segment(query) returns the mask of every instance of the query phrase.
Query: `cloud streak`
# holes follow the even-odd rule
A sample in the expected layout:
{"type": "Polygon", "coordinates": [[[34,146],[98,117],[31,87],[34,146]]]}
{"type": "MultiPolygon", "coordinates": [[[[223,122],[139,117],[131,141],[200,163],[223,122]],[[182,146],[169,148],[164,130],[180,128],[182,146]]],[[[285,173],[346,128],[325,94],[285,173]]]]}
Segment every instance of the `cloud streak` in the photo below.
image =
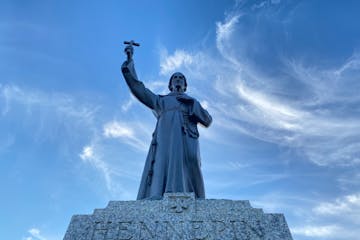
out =
{"type": "Polygon", "coordinates": [[[349,221],[353,223],[360,224],[359,216],[360,214],[360,196],[359,192],[354,194],[346,195],[346,196],[339,198],[338,198],[333,202],[323,202],[319,203],[316,207],[313,208],[313,212],[319,215],[326,216],[340,216],[340,217],[348,219],[349,221]]]}
{"type": "Polygon", "coordinates": [[[301,235],[309,237],[321,238],[334,236],[338,232],[342,229],[341,228],[335,225],[325,225],[323,226],[308,226],[296,228],[292,228],[291,231],[293,234],[297,235],[301,235]]]}
{"type": "Polygon", "coordinates": [[[39,229],[35,228],[32,228],[28,230],[28,233],[32,236],[30,237],[24,238],[27,240],[48,240],[48,238],[44,237],[41,233],[39,229]]]}
{"type": "MultiPolygon", "coordinates": [[[[119,182],[119,178],[124,178],[136,181],[133,172],[126,168],[120,166],[122,161],[114,161],[113,159],[121,158],[124,162],[127,159],[122,159],[118,150],[123,144],[143,153],[147,151],[148,145],[146,141],[151,136],[151,132],[143,122],[131,122],[116,120],[109,121],[108,116],[103,114],[102,103],[88,102],[75,96],[62,93],[47,93],[43,91],[35,89],[31,89],[14,85],[0,85],[0,103],[2,119],[10,118],[14,115],[21,114],[23,121],[27,122],[27,126],[32,126],[27,131],[34,142],[33,144],[48,146],[49,142],[56,141],[59,148],[68,160],[76,160],[81,159],[83,163],[87,164],[91,166],[100,173],[104,180],[107,191],[113,195],[124,198],[130,198],[131,194],[123,188],[119,182]],[[112,147],[112,139],[116,139],[117,146],[112,147]],[[79,145],[84,147],[79,151],[79,145]]],[[[16,143],[16,135],[11,132],[0,139],[0,153],[5,152],[16,143]]],[[[128,164],[134,169],[137,169],[136,163],[128,164]]],[[[22,122],[14,123],[21,126],[22,122]]]]}
{"type": "Polygon", "coordinates": [[[187,66],[192,64],[194,60],[192,55],[188,53],[183,50],[176,50],[173,55],[169,56],[166,50],[161,51],[163,56],[162,55],[163,60],[160,64],[160,74],[164,75],[168,75],[181,66],[187,66]]]}
{"type": "MultiPolygon", "coordinates": [[[[207,81],[213,86],[212,90],[207,89],[212,97],[205,98],[214,117],[214,124],[219,132],[224,128],[265,141],[292,148],[317,165],[324,166],[332,164],[345,166],[358,165],[360,161],[360,125],[358,109],[352,115],[344,116],[345,112],[350,113],[360,102],[359,96],[356,92],[360,87],[355,87],[359,84],[354,74],[360,70],[359,55],[355,53],[342,64],[331,67],[316,65],[309,67],[301,63],[301,59],[295,57],[277,56],[276,63],[277,75],[271,75],[261,69],[261,65],[248,60],[253,56],[248,51],[255,51],[250,42],[256,37],[256,32],[246,35],[240,35],[245,32],[246,25],[241,21],[248,21],[249,15],[238,9],[226,16],[225,21],[216,23],[216,47],[222,58],[214,58],[211,52],[204,51],[194,52],[190,55],[183,50],[175,50],[174,55],[163,55],[161,61],[161,73],[166,73],[164,69],[174,71],[185,66],[190,69],[195,68],[200,72],[205,73],[207,81]],[[205,59],[214,59],[205,66],[202,62],[205,59]],[[290,88],[286,84],[291,80],[294,87],[290,88]],[[202,58],[191,57],[200,55],[202,58]]],[[[194,81],[195,88],[202,87],[199,82],[194,81]]],[[[271,4],[262,6],[268,12],[271,4]]],[[[284,24],[284,21],[277,21],[276,24],[284,24]]]]}
{"type": "Polygon", "coordinates": [[[99,109],[99,107],[95,105],[80,103],[79,99],[74,98],[73,96],[61,93],[47,93],[35,89],[31,89],[14,85],[0,85],[1,112],[4,117],[12,111],[24,111],[27,115],[32,116],[33,112],[37,112],[39,109],[41,112],[52,113],[46,116],[60,116],[64,119],[68,119],[74,122],[89,126],[93,125],[94,118],[99,109]]]}
{"type": "Polygon", "coordinates": [[[105,179],[107,188],[109,191],[113,191],[113,182],[111,176],[112,174],[111,167],[104,161],[95,153],[94,146],[89,145],[84,147],[82,151],[79,155],[80,158],[86,163],[88,163],[94,167],[102,173],[105,179]]]}
{"type": "Polygon", "coordinates": [[[136,149],[143,151],[147,151],[148,147],[148,143],[143,139],[147,139],[150,134],[149,129],[146,129],[144,125],[140,123],[133,123],[116,121],[112,121],[104,124],[103,131],[103,136],[107,138],[114,138],[118,139],[124,143],[136,149]]]}

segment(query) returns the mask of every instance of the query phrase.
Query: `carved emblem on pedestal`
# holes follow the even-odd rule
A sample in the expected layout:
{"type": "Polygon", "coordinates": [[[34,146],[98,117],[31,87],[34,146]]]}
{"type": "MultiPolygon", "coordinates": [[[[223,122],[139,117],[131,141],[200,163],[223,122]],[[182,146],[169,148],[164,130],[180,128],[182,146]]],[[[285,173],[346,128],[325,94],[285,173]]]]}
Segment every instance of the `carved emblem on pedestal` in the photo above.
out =
{"type": "Polygon", "coordinates": [[[186,196],[186,195],[181,196],[177,195],[178,196],[169,196],[169,207],[172,212],[177,213],[181,213],[187,210],[188,210],[190,204],[191,198],[190,196],[186,196]]]}

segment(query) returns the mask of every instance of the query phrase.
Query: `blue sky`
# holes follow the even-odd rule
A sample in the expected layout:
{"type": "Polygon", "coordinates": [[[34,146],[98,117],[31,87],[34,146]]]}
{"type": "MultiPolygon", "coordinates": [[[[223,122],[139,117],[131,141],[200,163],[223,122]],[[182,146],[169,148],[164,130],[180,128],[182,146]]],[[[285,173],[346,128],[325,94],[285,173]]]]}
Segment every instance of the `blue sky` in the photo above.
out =
{"type": "Polygon", "coordinates": [[[360,78],[360,30],[358,26],[360,5],[359,1],[288,1],[282,0],[260,1],[193,1],[189,0],[177,1],[11,1],[1,0],[0,5],[0,168],[1,195],[0,234],[2,239],[15,240],[57,240],[63,237],[72,215],[90,213],[96,208],[103,208],[111,200],[135,200],[151,134],[157,122],[151,112],[132,97],[121,75],[120,67],[124,59],[123,41],[133,39],[140,42],[141,46],[135,49],[135,61],[139,77],[150,89],[160,94],[166,93],[169,76],[176,71],[182,71],[188,79],[188,94],[200,100],[213,116],[213,123],[208,129],[200,128],[200,139],[203,171],[207,198],[248,199],[254,207],[263,208],[265,212],[280,212],[285,214],[294,239],[356,239],[360,233],[360,78]]]}

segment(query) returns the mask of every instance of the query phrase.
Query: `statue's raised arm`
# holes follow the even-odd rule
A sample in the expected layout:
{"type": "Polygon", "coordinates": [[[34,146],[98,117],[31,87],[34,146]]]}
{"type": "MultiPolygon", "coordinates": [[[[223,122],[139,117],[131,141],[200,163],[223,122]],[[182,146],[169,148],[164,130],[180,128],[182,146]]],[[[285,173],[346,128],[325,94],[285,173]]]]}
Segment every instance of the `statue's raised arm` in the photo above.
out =
{"type": "Polygon", "coordinates": [[[124,44],[127,44],[124,51],[126,53],[127,57],[127,58],[122,65],[121,69],[126,82],[134,96],[140,101],[147,106],[152,109],[155,109],[158,101],[159,96],[155,94],[145,87],[143,83],[140,81],[138,79],[135,68],[133,58],[134,49],[133,46],[139,46],[139,44],[132,41],[124,41],[124,44]]]}

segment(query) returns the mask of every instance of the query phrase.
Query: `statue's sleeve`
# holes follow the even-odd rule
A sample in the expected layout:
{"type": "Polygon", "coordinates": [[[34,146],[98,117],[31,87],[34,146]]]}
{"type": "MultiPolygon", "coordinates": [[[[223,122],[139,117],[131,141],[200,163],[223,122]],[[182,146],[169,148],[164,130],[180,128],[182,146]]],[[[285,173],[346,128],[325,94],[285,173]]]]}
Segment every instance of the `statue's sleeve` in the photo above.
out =
{"type": "Polygon", "coordinates": [[[154,94],[154,93],[147,88],[146,88],[142,82],[138,80],[133,61],[125,61],[122,66],[122,72],[127,84],[129,87],[133,95],[141,102],[145,105],[154,110],[157,111],[159,110],[159,95],[154,94]]]}
{"type": "Polygon", "coordinates": [[[190,116],[189,116],[191,120],[199,123],[206,127],[209,127],[212,121],[212,117],[211,116],[208,112],[209,111],[205,110],[197,100],[194,100],[193,104],[191,109],[190,116]]]}

